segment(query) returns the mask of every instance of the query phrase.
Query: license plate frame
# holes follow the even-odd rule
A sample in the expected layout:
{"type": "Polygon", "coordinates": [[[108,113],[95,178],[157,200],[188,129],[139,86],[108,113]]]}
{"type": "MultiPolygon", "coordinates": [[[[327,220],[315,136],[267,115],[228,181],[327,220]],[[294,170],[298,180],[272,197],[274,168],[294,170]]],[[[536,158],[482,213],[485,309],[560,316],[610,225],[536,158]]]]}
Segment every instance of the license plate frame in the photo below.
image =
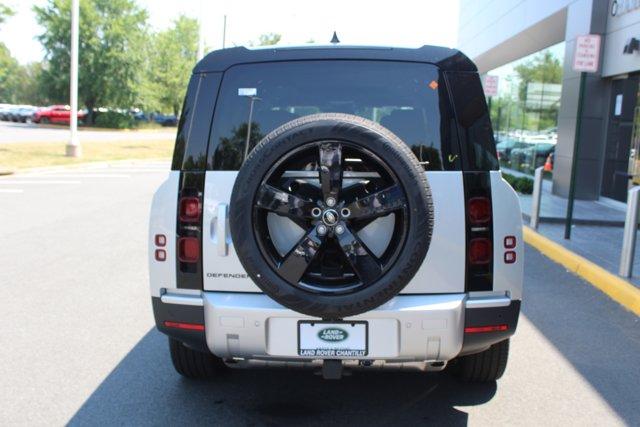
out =
{"type": "Polygon", "coordinates": [[[297,352],[299,356],[323,359],[344,358],[356,358],[369,356],[369,323],[366,321],[339,321],[299,320],[297,323],[297,352]],[[330,342],[320,337],[320,333],[328,329],[323,335],[331,339],[332,336],[338,336],[339,332],[329,331],[335,329],[346,332],[347,338],[330,342]],[[323,347],[309,347],[309,342],[320,342],[321,339],[323,347]],[[351,348],[345,347],[342,343],[347,340],[347,345],[351,345],[357,348],[351,348]],[[303,332],[305,334],[312,333],[314,337],[303,336],[303,332]]]}

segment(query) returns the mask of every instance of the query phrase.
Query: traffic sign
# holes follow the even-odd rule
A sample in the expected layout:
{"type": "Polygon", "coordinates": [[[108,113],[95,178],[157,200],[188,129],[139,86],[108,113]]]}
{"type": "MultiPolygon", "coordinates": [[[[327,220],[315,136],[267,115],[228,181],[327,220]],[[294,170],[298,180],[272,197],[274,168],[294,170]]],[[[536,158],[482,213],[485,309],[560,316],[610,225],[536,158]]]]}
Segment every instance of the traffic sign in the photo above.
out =
{"type": "Polygon", "coordinates": [[[491,75],[486,75],[484,79],[484,92],[487,97],[497,96],[498,92],[498,88],[499,76],[491,75]]]}
{"type": "Polygon", "coordinates": [[[589,35],[584,35],[576,37],[576,45],[573,64],[573,70],[579,72],[585,72],[592,73],[597,72],[598,68],[601,40],[601,36],[596,34],[589,35]]]}

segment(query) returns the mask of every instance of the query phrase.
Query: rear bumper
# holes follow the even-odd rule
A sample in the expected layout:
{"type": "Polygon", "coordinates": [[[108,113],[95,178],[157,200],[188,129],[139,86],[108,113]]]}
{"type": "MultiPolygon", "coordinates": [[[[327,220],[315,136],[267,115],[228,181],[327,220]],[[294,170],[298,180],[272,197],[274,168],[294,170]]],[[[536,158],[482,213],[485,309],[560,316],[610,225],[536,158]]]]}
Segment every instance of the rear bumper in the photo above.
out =
{"type": "MultiPolygon", "coordinates": [[[[369,353],[364,359],[395,361],[448,361],[462,354],[469,354],[481,351],[513,334],[517,325],[520,303],[503,296],[471,298],[466,294],[444,294],[440,295],[400,295],[374,310],[346,319],[367,321],[369,325],[369,353]],[[465,333],[465,328],[506,324],[505,330],[482,333],[465,333]]],[[[175,338],[196,349],[207,350],[222,358],[269,359],[278,360],[308,360],[298,355],[297,321],[312,318],[287,309],[263,294],[216,292],[203,292],[197,295],[165,294],[160,298],[152,298],[157,327],[164,333],[175,338]],[[165,326],[166,321],[205,324],[205,331],[183,330],[165,326]]]]}

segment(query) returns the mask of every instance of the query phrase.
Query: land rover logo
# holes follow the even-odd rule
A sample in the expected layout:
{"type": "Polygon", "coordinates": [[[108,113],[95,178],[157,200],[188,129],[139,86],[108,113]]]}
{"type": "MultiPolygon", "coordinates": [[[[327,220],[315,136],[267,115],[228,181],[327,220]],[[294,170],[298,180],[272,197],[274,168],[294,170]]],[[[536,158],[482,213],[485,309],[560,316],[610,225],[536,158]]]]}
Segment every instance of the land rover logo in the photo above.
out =
{"type": "Polygon", "coordinates": [[[324,211],[322,218],[323,222],[328,226],[332,226],[335,225],[338,219],[338,212],[332,209],[327,209],[329,210],[324,211]]]}
{"type": "Polygon", "coordinates": [[[343,341],[347,339],[348,335],[347,331],[334,327],[329,328],[324,328],[318,332],[318,337],[322,340],[326,342],[339,342],[343,341]]]}

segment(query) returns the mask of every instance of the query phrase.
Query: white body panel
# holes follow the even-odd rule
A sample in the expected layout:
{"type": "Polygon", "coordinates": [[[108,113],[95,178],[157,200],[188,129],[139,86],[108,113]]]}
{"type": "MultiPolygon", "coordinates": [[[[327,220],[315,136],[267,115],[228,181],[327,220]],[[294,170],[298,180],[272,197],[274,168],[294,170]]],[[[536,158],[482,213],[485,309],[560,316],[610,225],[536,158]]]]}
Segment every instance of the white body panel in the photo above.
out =
{"type": "Polygon", "coordinates": [[[411,293],[448,293],[464,292],[465,284],[465,249],[466,245],[464,193],[463,181],[461,172],[426,172],[432,193],[434,210],[434,225],[430,248],[422,265],[414,277],[400,293],[406,294],[411,293]]]}
{"type": "Polygon", "coordinates": [[[202,246],[203,256],[203,285],[205,292],[210,290],[234,292],[262,292],[247,275],[237,256],[232,242],[228,224],[228,214],[226,220],[226,236],[219,236],[219,205],[225,203],[228,207],[237,171],[206,171],[203,209],[203,228],[202,232],[203,238],[202,246]],[[219,239],[224,239],[227,246],[227,254],[219,254],[219,239]]]}
{"type": "MultiPolygon", "coordinates": [[[[427,361],[449,360],[458,355],[463,343],[464,312],[466,299],[465,294],[444,294],[440,295],[411,295],[397,296],[381,306],[364,314],[348,318],[345,320],[366,320],[369,325],[369,354],[358,359],[382,359],[400,361],[427,361]]],[[[206,337],[208,348],[219,357],[241,357],[251,359],[299,359],[297,351],[297,320],[314,319],[283,307],[266,295],[241,293],[203,292],[206,337]]]]}
{"type": "MultiPolygon", "coordinates": [[[[431,187],[434,205],[434,228],[429,251],[421,267],[411,281],[400,293],[404,294],[435,293],[449,293],[464,292],[465,278],[465,214],[462,172],[426,172],[431,187]]],[[[221,213],[220,205],[229,203],[237,172],[233,171],[207,171],[205,181],[203,216],[203,278],[205,291],[249,292],[262,292],[246,274],[235,252],[229,231],[228,214],[224,228],[220,226],[218,217],[221,213]],[[221,251],[220,242],[224,237],[226,250],[221,251]],[[219,230],[226,229],[226,236],[221,237],[219,230]]]]}
{"type": "Polygon", "coordinates": [[[149,253],[148,252],[151,295],[157,297],[161,296],[161,289],[176,289],[176,256],[175,252],[176,244],[176,223],[177,199],[180,171],[171,171],[167,179],[163,182],[154,195],[151,206],[148,241],[149,253]],[[155,234],[163,234],[166,238],[166,245],[161,248],[155,245],[155,234]],[[155,261],[155,249],[164,249],[166,253],[166,261],[155,261]]]}
{"type": "Polygon", "coordinates": [[[491,180],[493,224],[494,256],[494,263],[493,286],[494,293],[509,293],[512,300],[522,300],[524,266],[524,242],[522,234],[522,217],[519,199],[515,191],[502,177],[499,171],[490,172],[491,180]],[[516,236],[516,247],[512,249],[504,248],[504,240],[506,236],[516,236]],[[512,264],[506,264],[503,259],[507,250],[516,252],[516,262],[512,264]]]}

